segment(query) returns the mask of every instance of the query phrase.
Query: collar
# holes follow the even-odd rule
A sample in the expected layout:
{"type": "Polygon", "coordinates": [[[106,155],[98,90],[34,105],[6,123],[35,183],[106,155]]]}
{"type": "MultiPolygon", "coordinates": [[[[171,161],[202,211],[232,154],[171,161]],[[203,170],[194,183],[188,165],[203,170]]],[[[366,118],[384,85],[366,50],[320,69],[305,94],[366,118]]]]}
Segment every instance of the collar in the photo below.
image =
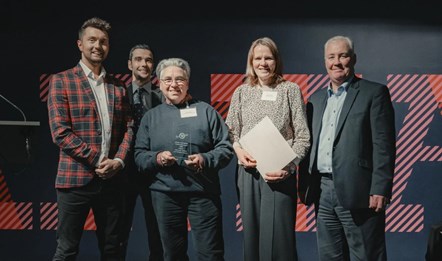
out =
{"type": "MultiPolygon", "coordinates": [[[[97,80],[94,77],[92,70],[88,67],[80,60],[80,62],[79,63],[85,73],[87,77],[93,80],[97,80]]],[[[105,71],[104,67],[101,67],[101,71],[99,77],[97,78],[104,78],[106,74],[106,69],[105,71]]]]}
{"type": "Polygon", "coordinates": [[[139,88],[143,88],[144,90],[148,91],[152,89],[152,85],[151,81],[148,82],[141,86],[138,86],[135,82],[134,80],[132,83],[132,90],[134,94],[139,88]]]}
{"type": "Polygon", "coordinates": [[[338,90],[335,94],[333,91],[332,86],[331,88],[331,83],[328,84],[327,91],[328,97],[330,97],[334,95],[339,97],[340,95],[348,90],[350,83],[353,80],[354,76],[350,76],[344,83],[343,82],[339,88],[338,86],[338,90]]]}

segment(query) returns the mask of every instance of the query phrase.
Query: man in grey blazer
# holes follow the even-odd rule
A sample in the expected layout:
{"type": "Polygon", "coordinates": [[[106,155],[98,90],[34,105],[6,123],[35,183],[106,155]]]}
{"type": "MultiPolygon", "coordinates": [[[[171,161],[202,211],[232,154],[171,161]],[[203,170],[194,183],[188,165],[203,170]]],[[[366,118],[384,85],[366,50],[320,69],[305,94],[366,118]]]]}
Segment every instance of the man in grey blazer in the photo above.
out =
{"type": "Polygon", "coordinates": [[[395,159],[395,129],[394,112],[388,88],[384,85],[359,78],[355,74],[356,56],[351,38],[343,36],[334,36],[325,43],[325,64],[330,81],[328,86],[311,95],[307,106],[312,135],[312,144],[309,158],[302,162],[300,172],[299,191],[301,200],[307,204],[315,203],[316,210],[317,238],[319,258],[324,261],[343,260],[386,260],[385,227],[385,208],[391,198],[395,159]]]}

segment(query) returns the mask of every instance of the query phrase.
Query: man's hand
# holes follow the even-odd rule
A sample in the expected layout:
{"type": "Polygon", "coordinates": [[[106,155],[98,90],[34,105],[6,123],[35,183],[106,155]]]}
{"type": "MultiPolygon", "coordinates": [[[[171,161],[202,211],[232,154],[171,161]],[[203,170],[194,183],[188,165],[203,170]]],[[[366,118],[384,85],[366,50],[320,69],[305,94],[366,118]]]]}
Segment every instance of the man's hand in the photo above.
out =
{"type": "Polygon", "coordinates": [[[385,209],[386,205],[390,202],[389,201],[386,197],[379,195],[370,195],[369,209],[370,208],[375,210],[375,212],[379,212],[385,209]]]}
{"type": "Polygon", "coordinates": [[[104,179],[108,179],[114,176],[114,175],[118,173],[118,171],[122,169],[123,167],[120,161],[112,159],[111,159],[105,157],[96,169],[96,173],[100,178],[104,179]]]}

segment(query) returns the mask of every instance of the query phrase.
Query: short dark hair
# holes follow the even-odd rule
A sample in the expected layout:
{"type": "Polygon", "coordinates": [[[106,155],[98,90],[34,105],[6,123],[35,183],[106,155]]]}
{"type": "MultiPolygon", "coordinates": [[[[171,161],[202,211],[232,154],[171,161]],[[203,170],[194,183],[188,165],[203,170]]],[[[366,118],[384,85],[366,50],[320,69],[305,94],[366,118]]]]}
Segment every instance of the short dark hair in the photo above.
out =
{"type": "Polygon", "coordinates": [[[109,32],[111,28],[111,25],[106,21],[97,17],[93,17],[85,21],[81,27],[79,31],[79,39],[81,39],[86,28],[91,27],[98,29],[104,32],[109,35],[109,32]]]}
{"type": "Polygon", "coordinates": [[[150,49],[149,45],[145,44],[138,44],[134,46],[133,46],[130,51],[129,56],[129,60],[132,60],[133,56],[133,54],[134,50],[138,49],[142,49],[151,51],[152,53],[151,47],[150,49]]]}

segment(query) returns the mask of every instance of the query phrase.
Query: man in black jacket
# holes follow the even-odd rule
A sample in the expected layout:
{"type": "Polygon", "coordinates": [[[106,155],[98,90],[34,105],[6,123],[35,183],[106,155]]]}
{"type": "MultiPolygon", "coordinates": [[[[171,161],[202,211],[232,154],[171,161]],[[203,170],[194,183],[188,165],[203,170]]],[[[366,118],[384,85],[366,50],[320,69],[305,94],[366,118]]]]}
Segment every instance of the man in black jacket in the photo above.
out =
{"type": "Polygon", "coordinates": [[[312,144],[309,159],[301,164],[299,188],[301,200],[305,203],[317,202],[317,235],[319,260],[386,260],[385,227],[385,208],[391,199],[396,152],[395,145],[396,141],[394,111],[387,86],[360,78],[355,75],[356,56],[351,39],[344,36],[336,36],[329,39],[325,45],[325,64],[330,81],[327,87],[319,90],[310,96],[307,109],[312,135],[312,144]],[[315,182],[306,185],[305,180],[310,180],[315,182]]]}
{"type": "MultiPolygon", "coordinates": [[[[163,254],[156,217],[152,205],[152,201],[149,188],[150,179],[147,175],[143,175],[138,172],[134,162],[133,151],[126,168],[127,182],[126,186],[125,223],[123,227],[123,244],[124,254],[126,255],[129,237],[132,226],[134,212],[138,196],[140,196],[144,210],[145,221],[148,234],[149,261],[163,260],[163,254]]],[[[154,59],[152,50],[147,44],[137,44],[130,51],[128,62],[128,67],[132,72],[132,82],[128,87],[128,95],[132,107],[134,119],[134,133],[137,132],[142,116],[150,109],[162,103],[164,99],[159,87],[154,85],[151,81],[152,72],[154,69],[154,59]]]]}

